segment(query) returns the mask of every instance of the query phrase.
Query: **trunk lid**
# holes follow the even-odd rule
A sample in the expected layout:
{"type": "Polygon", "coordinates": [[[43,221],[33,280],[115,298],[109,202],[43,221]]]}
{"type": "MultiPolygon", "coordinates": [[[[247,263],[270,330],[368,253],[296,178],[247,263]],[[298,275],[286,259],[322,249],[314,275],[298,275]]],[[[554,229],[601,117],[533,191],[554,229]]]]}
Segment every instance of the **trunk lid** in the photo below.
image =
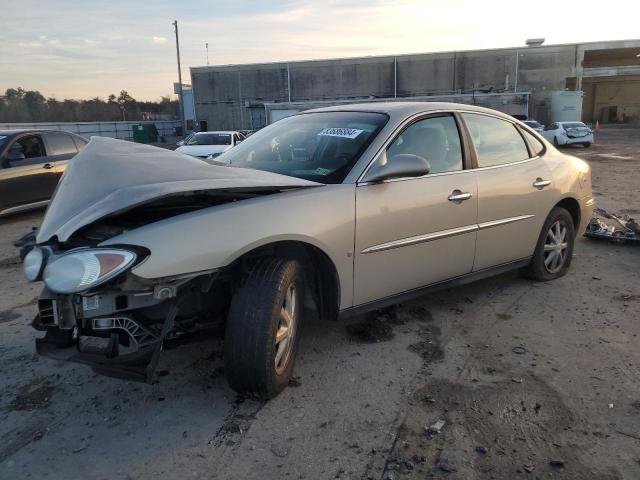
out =
{"type": "Polygon", "coordinates": [[[109,215],[116,214],[164,197],[197,192],[224,191],[251,191],[316,187],[322,184],[293,177],[257,170],[211,165],[197,158],[156,147],[102,137],[93,137],[88,145],[70,161],[48,207],[37,237],[37,243],[44,243],[56,237],[58,241],[64,242],[79,229],[109,215]]]}

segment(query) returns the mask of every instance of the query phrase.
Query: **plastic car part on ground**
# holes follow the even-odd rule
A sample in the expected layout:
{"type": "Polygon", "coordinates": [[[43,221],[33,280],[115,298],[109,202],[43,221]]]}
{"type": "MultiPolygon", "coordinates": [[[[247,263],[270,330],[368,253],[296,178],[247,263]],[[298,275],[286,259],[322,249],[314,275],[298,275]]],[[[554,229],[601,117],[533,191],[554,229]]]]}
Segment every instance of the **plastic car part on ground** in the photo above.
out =
{"type": "Polygon", "coordinates": [[[587,237],[603,239],[620,243],[633,243],[640,244],[640,225],[632,218],[625,215],[621,217],[610,213],[600,208],[594,209],[594,215],[587,227],[585,234],[587,237]]]}

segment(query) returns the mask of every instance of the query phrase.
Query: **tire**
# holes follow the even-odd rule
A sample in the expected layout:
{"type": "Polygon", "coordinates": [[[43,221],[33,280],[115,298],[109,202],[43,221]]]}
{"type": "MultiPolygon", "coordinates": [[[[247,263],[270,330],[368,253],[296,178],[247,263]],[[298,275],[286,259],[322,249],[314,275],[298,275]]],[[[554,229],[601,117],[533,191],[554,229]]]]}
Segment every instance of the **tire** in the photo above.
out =
{"type": "Polygon", "coordinates": [[[224,346],[224,361],[227,380],[233,389],[242,394],[255,396],[265,399],[273,398],[284,389],[291,379],[300,336],[305,294],[304,276],[301,264],[297,260],[280,258],[268,258],[256,263],[243,285],[233,296],[228,316],[224,346]],[[287,323],[289,323],[289,335],[277,343],[276,334],[286,335],[287,323]],[[284,311],[288,311],[291,321],[287,321],[284,311]]]}
{"type": "Polygon", "coordinates": [[[553,143],[556,148],[560,146],[558,142],[557,136],[554,136],[553,143]]]}
{"type": "Polygon", "coordinates": [[[529,265],[522,270],[525,277],[538,281],[548,281],[564,276],[570,267],[573,252],[575,237],[575,230],[573,219],[568,211],[560,207],[554,207],[545,222],[540,233],[533,256],[529,265]],[[554,238],[557,234],[565,240],[561,242],[555,242],[554,238]],[[557,248],[550,250],[555,244],[557,248]],[[564,248],[560,247],[564,244],[564,248]]]}
{"type": "Polygon", "coordinates": [[[585,142],[582,144],[584,148],[589,148],[591,145],[591,143],[589,142],[585,142]]]}

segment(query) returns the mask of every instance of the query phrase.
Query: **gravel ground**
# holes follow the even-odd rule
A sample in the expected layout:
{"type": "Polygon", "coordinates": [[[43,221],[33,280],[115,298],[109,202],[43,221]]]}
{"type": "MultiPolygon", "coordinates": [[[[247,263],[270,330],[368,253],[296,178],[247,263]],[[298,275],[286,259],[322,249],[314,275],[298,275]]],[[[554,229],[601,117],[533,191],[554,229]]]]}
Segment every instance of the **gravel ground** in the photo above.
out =
{"type": "MultiPolygon", "coordinates": [[[[268,404],[236,397],[222,375],[221,341],[216,338],[165,352],[160,368],[163,374],[153,386],[97,376],[88,368],[36,357],[33,342],[38,334],[29,327],[40,286],[25,282],[12,241],[40,222],[41,212],[0,220],[0,409],[0,478],[105,479],[183,478],[256,479],[285,478],[417,479],[445,477],[452,479],[640,479],[640,277],[640,248],[579,238],[570,274],[552,283],[533,283],[511,273],[425,297],[411,303],[344,322],[326,323],[309,317],[292,386],[268,404]]],[[[623,129],[601,131],[590,149],[574,148],[566,150],[591,162],[598,206],[640,217],[640,131],[623,129]]]]}

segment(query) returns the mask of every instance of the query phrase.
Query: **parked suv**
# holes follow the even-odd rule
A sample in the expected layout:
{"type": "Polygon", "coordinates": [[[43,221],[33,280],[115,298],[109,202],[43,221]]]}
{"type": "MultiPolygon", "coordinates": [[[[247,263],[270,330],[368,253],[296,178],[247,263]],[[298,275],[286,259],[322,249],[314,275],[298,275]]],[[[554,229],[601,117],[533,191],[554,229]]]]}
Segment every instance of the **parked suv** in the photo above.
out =
{"type": "Polygon", "coordinates": [[[44,130],[6,130],[0,132],[0,216],[21,211],[44,206],[48,203],[69,160],[85,147],[88,141],[80,136],[68,132],[44,130]]]}
{"type": "Polygon", "coordinates": [[[103,373],[150,380],[165,341],[197,338],[202,329],[225,324],[224,362],[229,383],[238,391],[271,398],[289,384],[307,311],[314,310],[326,321],[394,304],[429,291],[475,280],[513,269],[521,269],[530,279],[547,282],[563,276],[570,267],[575,236],[585,230],[593,209],[590,168],[585,161],[563,154],[518,120],[496,111],[462,104],[405,102],[346,105],[314,110],[280,120],[262,129],[225,154],[225,167],[153,147],[96,137],[70,165],[47,212],[37,236],[37,246],[25,258],[25,273],[30,281],[45,281],[33,326],[47,334],[36,342],[39,354],[84,363],[103,373]]]}

